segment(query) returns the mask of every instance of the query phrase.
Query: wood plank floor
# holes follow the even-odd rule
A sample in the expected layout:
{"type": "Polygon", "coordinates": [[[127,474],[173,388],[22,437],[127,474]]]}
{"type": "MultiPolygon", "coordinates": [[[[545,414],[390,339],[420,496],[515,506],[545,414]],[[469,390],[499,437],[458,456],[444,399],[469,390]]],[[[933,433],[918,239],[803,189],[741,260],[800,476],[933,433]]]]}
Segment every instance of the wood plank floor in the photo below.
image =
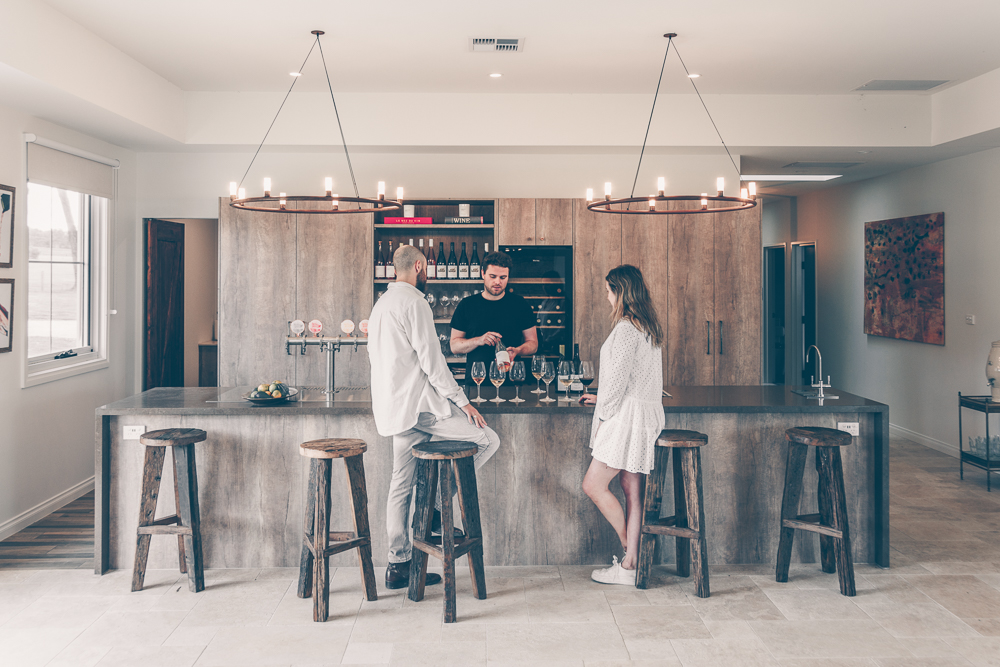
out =
{"type": "Polygon", "coordinates": [[[65,569],[92,568],[94,551],[94,492],[92,491],[54,512],[32,525],[0,542],[0,568],[65,569]]]}

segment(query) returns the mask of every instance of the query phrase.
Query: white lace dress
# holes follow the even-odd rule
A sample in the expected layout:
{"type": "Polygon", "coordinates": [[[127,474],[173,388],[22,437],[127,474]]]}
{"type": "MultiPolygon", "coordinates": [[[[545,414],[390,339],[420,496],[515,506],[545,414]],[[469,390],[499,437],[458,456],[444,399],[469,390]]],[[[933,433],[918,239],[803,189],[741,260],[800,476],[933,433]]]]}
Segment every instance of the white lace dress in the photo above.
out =
{"type": "Polygon", "coordinates": [[[601,348],[599,388],[590,442],[593,457],[611,467],[637,473],[648,474],[654,467],[655,443],[665,424],[662,396],[662,351],[630,322],[622,320],[616,325],[601,348]]]}

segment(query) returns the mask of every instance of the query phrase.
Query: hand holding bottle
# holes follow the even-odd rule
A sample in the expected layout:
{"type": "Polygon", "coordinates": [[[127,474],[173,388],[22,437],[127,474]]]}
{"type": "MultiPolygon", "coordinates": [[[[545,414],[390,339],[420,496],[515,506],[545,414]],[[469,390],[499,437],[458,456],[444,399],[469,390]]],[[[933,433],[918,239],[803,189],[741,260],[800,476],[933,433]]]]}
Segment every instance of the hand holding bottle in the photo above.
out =
{"type": "Polygon", "coordinates": [[[501,334],[494,332],[486,332],[481,336],[477,338],[478,344],[481,346],[492,345],[496,345],[502,338],[501,334]]]}

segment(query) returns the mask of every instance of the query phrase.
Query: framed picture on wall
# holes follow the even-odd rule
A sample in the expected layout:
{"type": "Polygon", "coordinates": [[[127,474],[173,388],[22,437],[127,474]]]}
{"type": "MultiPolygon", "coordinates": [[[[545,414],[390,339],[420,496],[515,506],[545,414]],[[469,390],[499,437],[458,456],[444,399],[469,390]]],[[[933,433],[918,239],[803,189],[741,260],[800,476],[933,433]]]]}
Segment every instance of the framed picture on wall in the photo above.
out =
{"type": "Polygon", "coordinates": [[[12,268],[14,219],[15,188],[11,186],[0,185],[0,268],[12,268]]]}
{"type": "Polygon", "coordinates": [[[0,353],[12,351],[12,327],[14,288],[14,279],[0,279],[0,353]]]}

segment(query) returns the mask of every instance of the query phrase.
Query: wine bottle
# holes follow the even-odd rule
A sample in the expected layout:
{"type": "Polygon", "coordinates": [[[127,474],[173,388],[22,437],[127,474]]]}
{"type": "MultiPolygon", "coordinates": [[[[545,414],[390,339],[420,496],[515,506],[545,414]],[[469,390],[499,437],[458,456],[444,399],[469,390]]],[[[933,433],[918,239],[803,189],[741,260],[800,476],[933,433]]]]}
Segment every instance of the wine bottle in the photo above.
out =
{"type": "Polygon", "coordinates": [[[385,277],[391,279],[395,279],[395,270],[393,260],[393,256],[392,241],[388,241],[388,256],[385,263],[385,277]]]}
{"type": "Polygon", "coordinates": [[[428,279],[436,278],[436,272],[437,264],[434,251],[434,242],[433,238],[429,238],[429,249],[427,255],[427,275],[428,279]]]}
{"type": "Polygon", "coordinates": [[[495,356],[498,367],[504,374],[509,370],[511,363],[509,354],[501,339],[496,344],[495,349],[496,351],[495,356]]]}
{"type": "Polygon", "coordinates": [[[470,279],[470,266],[468,257],[466,253],[466,243],[462,241],[462,249],[458,264],[458,279],[470,279]]]}
{"type": "Polygon", "coordinates": [[[447,262],[444,251],[444,245],[442,242],[439,246],[439,252],[436,264],[436,279],[447,279],[447,262]]]}
{"type": "Polygon", "coordinates": [[[447,263],[447,279],[458,279],[458,262],[455,250],[455,246],[454,242],[450,242],[450,250],[447,263]]]}
{"type": "Polygon", "coordinates": [[[559,344],[559,358],[556,363],[557,380],[561,386],[568,386],[570,383],[570,377],[563,374],[562,372],[563,366],[562,362],[567,361],[565,354],[565,344],[559,344]]]}
{"type": "Polygon", "coordinates": [[[424,246],[424,241],[421,237],[421,239],[419,239],[419,249],[421,253],[421,255],[425,255],[424,246]]]}
{"type": "Polygon", "coordinates": [[[470,266],[470,277],[473,279],[481,279],[481,270],[480,261],[477,248],[477,242],[473,242],[473,251],[470,266]]]}
{"type": "Polygon", "coordinates": [[[574,356],[572,361],[573,365],[573,373],[571,377],[572,381],[571,390],[582,392],[584,388],[582,381],[582,367],[578,343],[574,343],[574,356]]]}
{"type": "Polygon", "coordinates": [[[378,251],[375,262],[375,279],[382,279],[386,278],[386,273],[385,258],[382,246],[382,241],[379,241],[378,251]]]}
{"type": "Polygon", "coordinates": [[[408,246],[409,244],[412,247],[414,244],[414,239],[411,238],[410,237],[408,246]]]}

